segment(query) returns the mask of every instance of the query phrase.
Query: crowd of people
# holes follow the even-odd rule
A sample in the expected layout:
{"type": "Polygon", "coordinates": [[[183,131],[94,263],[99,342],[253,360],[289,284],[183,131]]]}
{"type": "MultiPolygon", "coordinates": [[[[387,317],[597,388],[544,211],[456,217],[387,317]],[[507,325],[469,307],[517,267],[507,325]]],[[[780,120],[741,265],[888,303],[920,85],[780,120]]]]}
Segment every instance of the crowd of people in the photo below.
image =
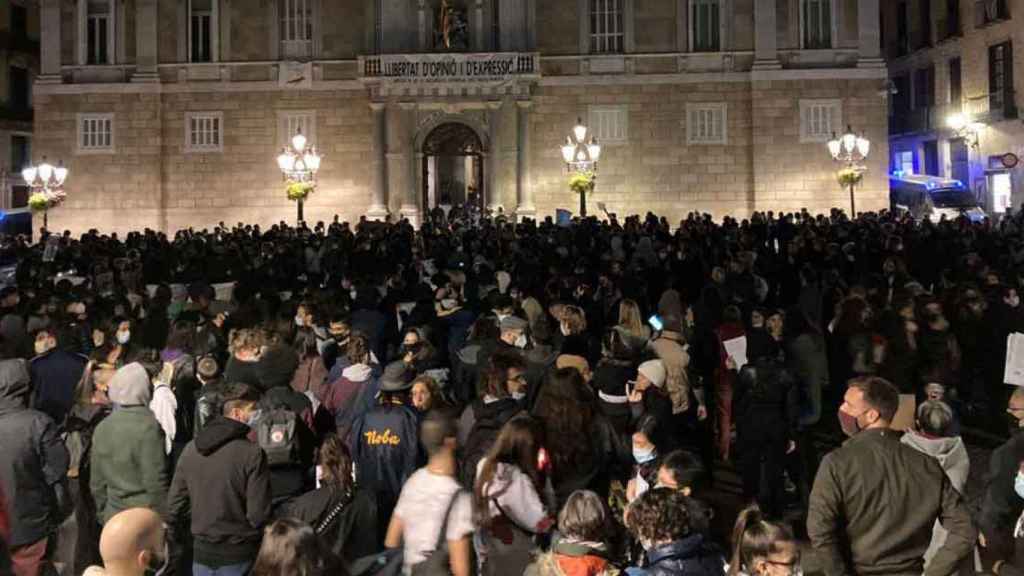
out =
{"type": "Polygon", "coordinates": [[[1024,564],[1013,544],[1024,532],[1024,435],[1014,435],[993,455],[981,511],[969,511],[962,496],[970,464],[960,433],[962,425],[1014,433],[1024,421],[1024,394],[1003,383],[1007,336],[1024,328],[1024,220],[919,222],[894,214],[757,214],[743,221],[692,214],[674,227],[657,216],[517,223],[488,215],[464,219],[436,213],[417,231],[406,221],[220,227],[175,233],[88,234],[3,239],[0,258],[16,264],[12,283],[0,295],[0,574],[140,574],[292,576],[395,574],[668,575],[790,575],[811,567],[826,574],[948,574],[977,568],[1013,576],[1024,564]],[[710,496],[717,468],[736,467],[748,507],[733,520],[716,513],[710,496]],[[913,406],[909,430],[893,429],[908,398],[913,406]],[[826,455],[815,438],[848,440],[826,455]]]}

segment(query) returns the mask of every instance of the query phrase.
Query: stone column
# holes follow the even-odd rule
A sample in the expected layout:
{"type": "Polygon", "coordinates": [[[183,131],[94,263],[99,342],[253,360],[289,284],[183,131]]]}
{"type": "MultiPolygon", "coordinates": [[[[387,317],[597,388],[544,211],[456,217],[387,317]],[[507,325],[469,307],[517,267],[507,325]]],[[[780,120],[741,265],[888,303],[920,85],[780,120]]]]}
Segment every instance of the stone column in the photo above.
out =
{"type": "Polygon", "coordinates": [[[41,38],[40,75],[37,80],[41,83],[52,82],[61,83],[61,48],[62,44],[61,29],[61,0],[42,0],[40,10],[40,34],[41,38]]]}
{"type": "Polygon", "coordinates": [[[483,203],[485,207],[490,208],[500,204],[499,185],[500,180],[498,175],[501,165],[500,121],[502,109],[502,102],[489,102],[487,111],[488,117],[488,129],[489,147],[486,166],[486,184],[484,188],[483,203]]]}
{"type": "Polygon", "coordinates": [[[373,133],[371,188],[372,193],[370,206],[367,212],[367,218],[373,220],[384,220],[387,216],[388,212],[386,196],[387,190],[386,165],[386,105],[382,103],[370,103],[374,122],[373,133]]]}
{"type": "Polygon", "coordinates": [[[755,58],[754,69],[780,69],[781,65],[777,58],[777,25],[776,0],[758,0],[755,4],[755,58]]]}
{"type": "Polygon", "coordinates": [[[886,64],[882,57],[880,44],[881,38],[879,0],[859,0],[858,5],[859,55],[858,67],[877,68],[884,68],[886,64]]]}
{"type": "Polygon", "coordinates": [[[516,216],[517,220],[536,217],[536,209],[533,200],[530,166],[531,140],[530,121],[531,117],[530,110],[533,102],[526,100],[516,102],[517,120],[517,176],[516,181],[517,199],[516,216]]]}
{"type": "Polygon", "coordinates": [[[157,70],[158,56],[158,23],[157,0],[136,0],[136,70],[132,77],[132,82],[160,82],[157,70]]]}
{"type": "Polygon", "coordinates": [[[420,211],[417,193],[419,192],[417,185],[420,179],[417,172],[418,163],[422,158],[415,149],[415,117],[416,105],[412,103],[400,103],[401,124],[398,136],[403,140],[404,153],[399,169],[404,172],[405,178],[400,189],[402,201],[400,209],[400,214],[411,222],[414,227],[418,227],[420,211]]]}

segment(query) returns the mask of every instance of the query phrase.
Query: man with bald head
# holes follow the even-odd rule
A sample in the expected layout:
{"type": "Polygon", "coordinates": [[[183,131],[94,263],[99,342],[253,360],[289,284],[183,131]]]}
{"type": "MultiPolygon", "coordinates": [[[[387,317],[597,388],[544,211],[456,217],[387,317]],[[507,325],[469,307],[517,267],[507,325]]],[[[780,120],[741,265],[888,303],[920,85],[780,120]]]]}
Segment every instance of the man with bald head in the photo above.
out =
{"type": "Polygon", "coordinates": [[[147,570],[155,571],[161,568],[166,560],[164,533],[162,518],[155,512],[145,508],[131,508],[116,514],[108,520],[103,529],[100,541],[100,551],[105,568],[91,567],[82,576],[143,576],[147,570]]]}

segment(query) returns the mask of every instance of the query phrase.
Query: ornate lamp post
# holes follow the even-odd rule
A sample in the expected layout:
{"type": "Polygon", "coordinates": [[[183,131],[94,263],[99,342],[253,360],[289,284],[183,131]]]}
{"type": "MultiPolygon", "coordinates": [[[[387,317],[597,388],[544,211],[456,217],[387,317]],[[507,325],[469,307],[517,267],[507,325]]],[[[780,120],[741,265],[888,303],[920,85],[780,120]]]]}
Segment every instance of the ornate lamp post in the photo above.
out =
{"type": "Polygon", "coordinates": [[[971,119],[966,114],[960,113],[951,115],[947,119],[947,125],[958,137],[962,138],[971,148],[978,149],[980,144],[980,135],[986,126],[985,124],[971,119]]]}
{"type": "Polygon", "coordinates": [[[572,175],[570,181],[570,187],[580,195],[580,214],[584,219],[587,215],[586,206],[586,194],[593,191],[595,185],[597,164],[601,153],[601,147],[593,136],[587,139],[588,131],[587,127],[582,123],[582,119],[578,119],[576,125],[564,144],[561,148],[562,155],[568,170],[572,175]]]}
{"type": "Polygon", "coordinates": [[[863,164],[870,152],[870,141],[863,136],[859,136],[853,132],[852,128],[848,126],[847,132],[838,138],[833,135],[833,139],[826,144],[834,161],[842,163],[844,167],[839,170],[838,178],[841,185],[849,188],[851,208],[851,219],[856,218],[855,203],[855,187],[863,179],[863,174],[868,169],[863,164]]]}
{"type": "Polygon", "coordinates": [[[287,186],[287,194],[289,199],[296,201],[297,205],[297,219],[300,224],[304,221],[303,209],[305,200],[315,189],[317,185],[316,176],[320,166],[322,158],[314,146],[307,148],[307,140],[300,128],[292,138],[289,146],[284,147],[281,154],[277,158],[277,162],[287,186]]]}
{"type": "Polygon", "coordinates": [[[22,170],[22,177],[31,190],[29,201],[30,208],[35,211],[42,211],[44,216],[43,227],[48,229],[48,210],[62,203],[66,197],[63,187],[69,172],[60,161],[56,167],[47,162],[44,155],[42,163],[37,166],[30,165],[22,170]]]}

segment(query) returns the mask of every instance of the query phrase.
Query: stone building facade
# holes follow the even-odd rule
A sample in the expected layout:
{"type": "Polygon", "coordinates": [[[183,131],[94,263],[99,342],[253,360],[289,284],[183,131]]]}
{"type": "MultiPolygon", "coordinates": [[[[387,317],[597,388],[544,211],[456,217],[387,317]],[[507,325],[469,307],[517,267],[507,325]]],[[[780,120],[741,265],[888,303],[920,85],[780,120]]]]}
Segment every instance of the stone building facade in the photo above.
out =
{"type": "Polygon", "coordinates": [[[884,45],[891,75],[890,168],[894,171],[952,178],[962,181],[990,212],[1004,209],[1006,200],[1018,208],[1024,200],[1024,170],[1013,159],[1024,159],[1024,124],[1020,112],[1024,103],[1024,0],[900,0],[883,4],[884,45]],[[948,121],[958,114],[968,129],[954,130],[948,121]]]}
{"type": "Polygon", "coordinates": [[[887,206],[886,69],[881,54],[879,0],[41,0],[42,74],[35,87],[37,148],[71,165],[67,203],[50,214],[52,227],[76,230],[203,227],[222,221],[269,223],[294,218],[274,158],[292,133],[301,128],[323,155],[318,189],[304,207],[308,221],[403,215],[415,221],[444,198],[479,198],[484,205],[531,218],[578,207],[559,148],[580,117],[604,147],[589,210],[597,213],[597,202],[618,215],[654,211],[675,220],[693,210],[740,217],[757,210],[825,210],[849,205],[823,142],[849,124],[874,142],[866,177],[858,193],[858,210],[887,206]]]}
{"type": "Polygon", "coordinates": [[[32,97],[32,83],[39,70],[39,38],[38,5],[28,0],[10,0],[0,4],[0,208],[6,211],[26,207],[28,192],[21,177],[21,169],[31,161],[33,120],[32,97]]]}

